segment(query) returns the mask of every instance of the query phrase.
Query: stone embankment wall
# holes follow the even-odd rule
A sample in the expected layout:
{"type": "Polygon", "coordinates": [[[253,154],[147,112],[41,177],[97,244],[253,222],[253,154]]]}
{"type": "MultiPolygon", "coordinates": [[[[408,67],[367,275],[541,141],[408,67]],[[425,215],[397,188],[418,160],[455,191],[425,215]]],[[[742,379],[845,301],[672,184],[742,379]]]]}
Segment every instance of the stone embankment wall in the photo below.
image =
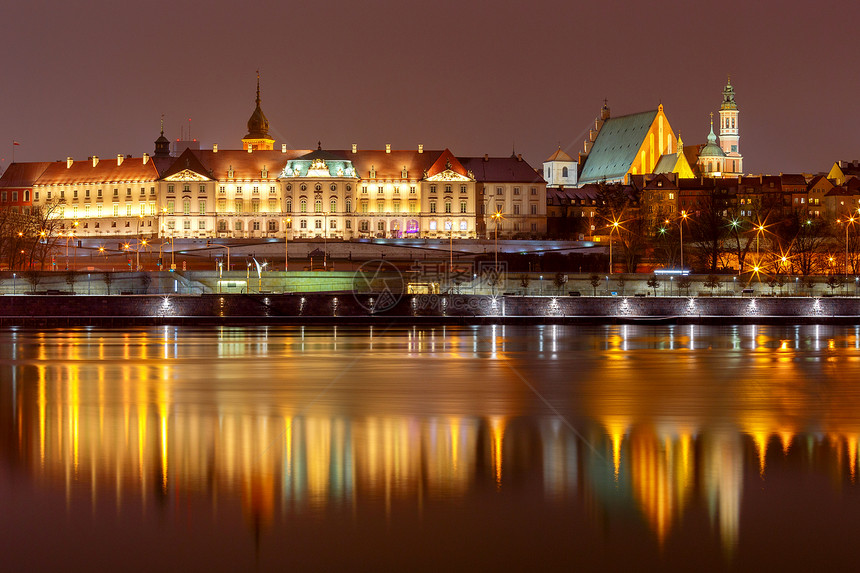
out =
{"type": "Polygon", "coordinates": [[[860,298],[848,297],[813,298],[803,297],[766,298],[717,297],[549,297],[446,295],[413,295],[393,293],[346,293],[337,294],[240,294],[93,296],[0,296],[0,325],[42,326],[62,325],[203,324],[258,324],[336,322],[524,322],[546,323],[607,322],[613,323],[662,321],[684,323],[827,322],[860,323],[860,298]]]}

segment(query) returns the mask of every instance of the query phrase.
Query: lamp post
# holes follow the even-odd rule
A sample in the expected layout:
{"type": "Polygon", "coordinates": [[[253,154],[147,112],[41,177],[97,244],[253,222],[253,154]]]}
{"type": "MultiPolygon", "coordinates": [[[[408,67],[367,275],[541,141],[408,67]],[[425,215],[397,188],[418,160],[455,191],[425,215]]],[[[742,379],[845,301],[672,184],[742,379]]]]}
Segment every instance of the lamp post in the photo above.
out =
{"type": "Polygon", "coordinates": [[[13,273],[13,294],[16,294],[16,273],[13,273]]]}
{"type": "Polygon", "coordinates": [[[612,235],[613,231],[617,229],[619,225],[619,221],[613,221],[610,226],[609,247],[609,274],[613,274],[613,268],[612,247],[612,235]]]}
{"type": "MultiPolygon", "coordinates": [[[[288,239],[289,231],[291,224],[291,218],[286,218],[285,221],[285,272],[289,271],[288,270],[288,239]]],[[[229,249],[228,251],[228,257],[229,255],[229,249]]]]}
{"type": "Polygon", "coordinates": [[[498,271],[498,232],[499,222],[502,217],[502,213],[500,211],[496,211],[492,216],[492,218],[495,222],[494,237],[495,263],[495,270],[498,271]]]}
{"type": "Polygon", "coordinates": [[[759,255],[759,239],[760,235],[765,229],[765,227],[761,224],[759,224],[756,228],[757,233],[756,234],[756,262],[758,265],[759,255]]]}
{"type": "Polygon", "coordinates": [[[679,222],[680,234],[680,266],[682,271],[684,269],[683,254],[684,256],[683,249],[683,222],[687,219],[688,215],[686,210],[681,211],[681,218],[679,222]]]}
{"type": "Polygon", "coordinates": [[[846,219],[845,224],[845,276],[847,277],[848,273],[849,251],[849,238],[848,234],[849,230],[849,225],[854,225],[855,218],[853,215],[849,215],[846,219]]]}

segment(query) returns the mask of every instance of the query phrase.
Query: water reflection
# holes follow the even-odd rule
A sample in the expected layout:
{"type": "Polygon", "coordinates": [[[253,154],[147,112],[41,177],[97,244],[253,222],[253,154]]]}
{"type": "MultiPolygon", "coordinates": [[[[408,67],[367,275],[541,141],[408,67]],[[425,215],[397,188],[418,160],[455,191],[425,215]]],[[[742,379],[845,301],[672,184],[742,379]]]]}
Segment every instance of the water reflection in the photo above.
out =
{"type": "Polygon", "coordinates": [[[82,506],[121,514],[129,504],[146,508],[175,504],[190,496],[206,500],[212,515],[225,500],[236,500],[244,511],[246,532],[258,536],[286,521],[372,506],[387,515],[404,504],[420,515],[427,504],[462,504],[485,495],[516,495],[545,507],[563,507],[590,522],[614,515],[643,524],[659,552],[686,529],[699,536],[694,516],[702,512],[726,559],[734,559],[744,532],[745,498],[757,496],[775,472],[781,482],[806,471],[824,477],[833,491],[852,489],[858,472],[860,328],[852,327],[643,327],[629,326],[582,328],[564,326],[387,329],[281,328],[196,330],[171,327],[127,332],[88,330],[32,332],[11,330],[3,335],[0,434],[4,461],[42,489],[61,488],[68,512],[82,506]]]}

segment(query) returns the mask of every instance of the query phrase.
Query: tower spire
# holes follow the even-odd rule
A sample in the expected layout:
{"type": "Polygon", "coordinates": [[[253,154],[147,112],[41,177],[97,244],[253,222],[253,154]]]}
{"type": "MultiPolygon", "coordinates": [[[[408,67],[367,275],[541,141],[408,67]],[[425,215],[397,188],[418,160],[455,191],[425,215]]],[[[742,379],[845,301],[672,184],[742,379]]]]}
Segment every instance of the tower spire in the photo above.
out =
{"type": "Polygon", "coordinates": [[[273,150],[274,139],[269,136],[269,122],[261,108],[260,85],[260,73],[258,68],[257,72],[255,109],[247,123],[248,132],[242,140],[244,149],[261,150],[273,150]]]}
{"type": "Polygon", "coordinates": [[[261,102],[260,93],[260,75],[259,68],[256,72],[257,76],[256,97],[256,102],[257,106],[259,106],[261,102]]]}

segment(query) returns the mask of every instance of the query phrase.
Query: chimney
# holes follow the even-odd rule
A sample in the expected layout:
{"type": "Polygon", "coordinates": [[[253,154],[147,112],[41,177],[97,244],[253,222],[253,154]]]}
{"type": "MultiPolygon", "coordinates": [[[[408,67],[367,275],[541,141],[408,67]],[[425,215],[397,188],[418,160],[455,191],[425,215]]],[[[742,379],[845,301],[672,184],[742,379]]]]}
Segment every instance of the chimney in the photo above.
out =
{"type": "Polygon", "coordinates": [[[67,164],[67,168],[71,168],[73,164],[74,161],[72,157],[67,157],[67,161],[66,159],[67,164]]]}
{"type": "Polygon", "coordinates": [[[148,162],[150,158],[148,154],[146,153],[145,152],[142,156],[143,165],[146,165],[148,162]]]}
{"type": "Polygon", "coordinates": [[[424,148],[423,144],[419,144],[418,147],[418,153],[423,153],[424,148]]]}
{"type": "Polygon", "coordinates": [[[124,158],[125,157],[121,154],[118,154],[117,157],[117,166],[118,166],[122,165],[124,158]]]}
{"type": "Polygon", "coordinates": [[[218,144],[216,143],[217,144],[213,144],[213,153],[217,153],[218,151],[218,144]]]}
{"type": "Polygon", "coordinates": [[[390,153],[391,151],[391,144],[386,144],[386,153],[390,153]]]}
{"type": "Polygon", "coordinates": [[[96,155],[92,156],[92,163],[93,167],[95,167],[97,166],[99,162],[99,159],[96,155]]]}
{"type": "Polygon", "coordinates": [[[489,157],[488,154],[485,154],[483,158],[483,161],[487,162],[489,161],[489,157]]]}
{"type": "Polygon", "coordinates": [[[287,146],[284,142],[281,147],[281,151],[282,153],[286,153],[287,151],[287,146]]]}
{"type": "Polygon", "coordinates": [[[520,163],[521,162],[523,161],[522,156],[522,154],[517,154],[517,159],[520,163]]]}
{"type": "Polygon", "coordinates": [[[357,153],[357,144],[353,143],[352,146],[352,153],[357,153]]]}

